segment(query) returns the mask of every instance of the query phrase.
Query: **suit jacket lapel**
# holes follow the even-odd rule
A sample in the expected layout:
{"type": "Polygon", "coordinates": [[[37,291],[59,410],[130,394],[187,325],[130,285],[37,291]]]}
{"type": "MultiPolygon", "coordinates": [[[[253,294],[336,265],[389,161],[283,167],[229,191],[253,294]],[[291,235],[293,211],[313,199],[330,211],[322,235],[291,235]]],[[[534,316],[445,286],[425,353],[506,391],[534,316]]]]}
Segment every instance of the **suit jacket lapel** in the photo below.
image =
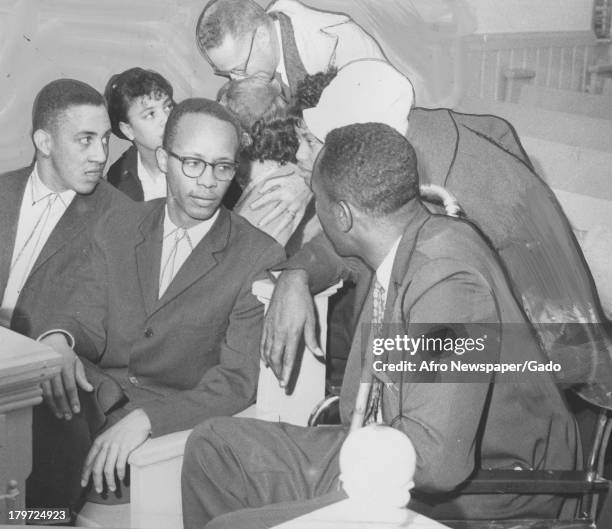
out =
{"type": "Polygon", "coordinates": [[[431,213],[425,208],[421,202],[415,203],[416,209],[415,214],[406,228],[402,236],[394,261],[390,279],[389,292],[386,300],[384,322],[401,323],[401,321],[397,321],[397,317],[403,317],[403,313],[398,315],[394,314],[394,307],[396,307],[398,295],[405,293],[407,286],[411,280],[407,273],[415,247],[419,232],[427,220],[431,217],[431,213]]]}
{"type": "Polygon", "coordinates": [[[31,278],[41,266],[49,259],[59,251],[71,240],[86,228],[92,217],[91,212],[93,208],[94,200],[93,195],[81,195],[77,194],[56,225],[42,249],[30,273],[31,278]]]}
{"type": "Polygon", "coordinates": [[[0,259],[0,304],[4,293],[9,275],[17,228],[19,213],[27,180],[32,170],[32,166],[11,174],[2,176],[3,180],[0,184],[0,259]]]}
{"type": "Polygon", "coordinates": [[[127,172],[124,177],[121,183],[120,188],[126,195],[132,198],[136,201],[144,201],[144,194],[143,190],[142,185],[137,175],[136,175],[131,172],[127,172]]]}
{"type": "Polygon", "coordinates": [[[159,287],[160,262],[161,258],[163,234],[163,223],[165,208],[165,201],[161,200],[158,206],[153,209],[145,218],[142,222],[139,228],[143,238],[135,245],[137,273],[143,299],[146,314],[149,315],[154,311],[157,302],[159,287]]]}
{"type": "Polygon", "coordinates": [[[218,262],[214,254],[222,250],[226,247],[229,238],[231,221],[229,212],[223,206],[219,212],[219,216],[209,231],[193,250],[185,262],[178,271],[162,297],[157,303],[154,309],[155,312],[160,309],[182,293],[216,266],[218,262]]]}

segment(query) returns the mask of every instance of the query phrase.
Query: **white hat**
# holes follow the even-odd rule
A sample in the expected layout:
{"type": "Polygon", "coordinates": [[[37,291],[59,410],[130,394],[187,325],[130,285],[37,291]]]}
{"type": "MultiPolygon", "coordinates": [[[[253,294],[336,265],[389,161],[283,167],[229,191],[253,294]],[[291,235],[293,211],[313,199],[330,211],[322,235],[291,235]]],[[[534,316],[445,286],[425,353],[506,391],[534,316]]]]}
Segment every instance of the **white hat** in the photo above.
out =
{"type": "Polygon", "coordinates": [[[357,123],[377,122],[387,124],[404,135],[408,126],[408,115],[414,103],[414,90],[410,80],[384,60],[366,59],[351,62],[340,69],[336,76],[324,90],[316,107],[303,111],[303,119],[310,132],[318,139],[323,142],[330,131],[336,128],[357,123]]]}

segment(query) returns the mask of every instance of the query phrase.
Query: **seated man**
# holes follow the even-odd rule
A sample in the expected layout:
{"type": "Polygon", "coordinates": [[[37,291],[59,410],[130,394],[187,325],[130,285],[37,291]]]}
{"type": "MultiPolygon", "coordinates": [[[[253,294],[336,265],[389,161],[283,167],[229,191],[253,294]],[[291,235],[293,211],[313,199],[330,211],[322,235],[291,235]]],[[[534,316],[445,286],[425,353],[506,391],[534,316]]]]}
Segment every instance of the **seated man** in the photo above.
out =
{"type": "Polygon", "coordinates": [[[26,335],[36,338],[41,330],[40,326],[50,304],[63,305],[71,279],[66,273],[69,264],[87,250],[96,221],[114,204],[126,202],[122,194],[116,191],[101,178],[107,160],[110,124],[103,97],[90,85],[71,79],[58,79],[42,88],[35,101],[32,113],[32,138],[35,148],[34,165],[0,176],[0,314],[0,324],[26,335]]]}
{"type": "Polygon", "coordinates": [[[191,427],[209,416],[235,414],[254,401],[259,365],[258,345],[264,308],[251,293],[252,283],[267,269],[285,256],[278,243],[220,205],[235,173],[241,132],[233,117],[217,103],[204,99],[188,99],[175,107],[168,118],[162,147],[157,150],[157,161],[167,180],[169,198],[130,204],[110,210],[93,233],[91,254],[74,269],[74,288],[69,302],[52,313],[44,340],[64,357],[63,372],[52,381],[53,392],[46,399],[51,411],[34,426],[39,451],[35,455],[30,504],[34,506],[69,506],[77,510],[82,499],[80,486],[86,487],[92,476],[96,492],[114,491],[125,476],[128,455],[147,439],[191,427]],[[77,394],[76,387],[91,389],[87,379],[98,382],[94,394],[77,394]]]}
{"type": "MultiPolygon", "coordinates": [[[[593,375],[609,376],[612,371],[610,359],[612,343],[592,277],[568,220],[552,190],[533,170],[511,125],[499,117],[461,114],[448,109],[412,109],[413,95],[410,81],[386,62],[374,60],[354,61],[340,70],[336,76],[328,75],[305,81],[304,91],[309,97],[297,101],[304,114],[299,130],[300,148],[296,155],[299,167],[305,169],[311,167],[330,130],[344,125],[363,122],[385,122],[409,139],[418,154],[420,177],[423,183],[443,186],[456,197],[468,219],[480,229],[498,253],[509,276],[512,289],[538,333],[548,355],[564,365],[563,380],[567,382],[593,382],[593,375]]],[[[306,284],[298,282],[294,273],[287,271],[279,279],[264,327],[264,354],[283,381],[287,380],[291,369],[292,347],[283,346],[284,335],[292,339],[301,333],[303,303],[299,301],[298,288],[308,296],[306,284]],[[285,303],[292,307],[291,312],[284,309],[285,303]],[[292,300],[287,298],[293,289],[292,300]]],[[[302,269],[308,271],[310,284],[314,289],[337,278],[334,273],[344,265],[324,237],[317,237],[304,247],[286,268],[302,269]]],[[[360,300],[365,291],[363,283],[356,295],[360,300]]],[[[311,348],[313,332],[304,337],[311,348]]],[[[279,208],[291,206],[282,203],[279,208]]]]}
{"type": "MultiPolygon", "coordinates": [[[[223,516],[207,525],[208,529],[270,527],[341,498],[338,488],[338,456],[365,373],[374,378],[365,417],[398,428],[410,438],[418,456],[414,480],[421,510],[433,517],[507,518],[526,515],[556,516],[562,503],[561,497],[504,495],[476,496],[462,495],[457,488],[478,468],[575,468],[577,457],[577,427],[550,373],[512,373],[500,379],[489,376],[464,378],[454,373],[404,372],[388,373],[376,370],[376,358],[386,362],[386,356],[374,356],[375,339],[399,336],[425,337],[463,327],[474,340],[480,326],[493,330],[493,336],[480,336],[486,343],[483,361],[503,365],[529,361],[546,362],[531,326],[514,298],[497,256],[477,230],[466,221],[429,213],[418,197],[417,161],[414,149],[404,137],[385,124],[369,123],[345,126],[329,133],[313,171],[312,184],[320,224],[340,255],[359,257],[375,274],[355,335],[341,392],[342,427],[308,428],[236,418],[212,419],[197,427],[188,440],[182,472],[183,510],[186,529],[196,529],[223,513],[284,502],[266,509],[249,509],[223,516]],[[376,324],[373,335],[367,333],[369,323],[376,324]]],[[[446,364],[463,355],[456,345],[450,354],[439,356],[435,363],[446,364]]],[[[409,352],[391,351],[387,360],[411,360],[409,352]]]]}

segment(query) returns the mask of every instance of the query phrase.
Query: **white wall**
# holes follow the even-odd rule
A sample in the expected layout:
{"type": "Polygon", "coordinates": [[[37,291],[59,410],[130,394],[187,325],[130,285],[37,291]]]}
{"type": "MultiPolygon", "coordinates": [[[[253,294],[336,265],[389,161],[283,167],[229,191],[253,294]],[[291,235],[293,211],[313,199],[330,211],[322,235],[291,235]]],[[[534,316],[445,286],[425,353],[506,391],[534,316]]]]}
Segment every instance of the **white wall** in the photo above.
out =
{"type": "Polygon", "coordinates": [[[498,33],[521,32],[554,31],[582,31],[591,29],[591,21],[593,0],[465,0],[473,11],[477,19],[477,33],[498,33]]]}

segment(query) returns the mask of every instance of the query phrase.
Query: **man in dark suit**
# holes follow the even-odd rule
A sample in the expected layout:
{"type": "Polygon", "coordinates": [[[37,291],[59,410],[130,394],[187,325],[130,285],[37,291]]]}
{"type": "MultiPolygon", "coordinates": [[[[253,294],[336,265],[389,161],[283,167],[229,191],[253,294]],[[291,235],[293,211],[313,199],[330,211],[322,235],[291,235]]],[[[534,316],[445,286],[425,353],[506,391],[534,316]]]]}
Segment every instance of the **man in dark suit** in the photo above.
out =
{"type": "Polygon", "coordinates": [[[269,527],[339,499],[338,488],[338,457],[360,386],[368,375],[373,381],[366,419],[385,423],[401,430],[412,440],[418,457],[414,480],[419,499],[419,509],[435,517],[506,518],[530,514],[557,515],[563,498],[508,495],[463,496],[457,488],[478,468],[574,468],[577,460],[577,433],[574,421],[550,373],[514,373],[503,376],[467,376],[442,370],[432,373],[418,366],[416,372],[382,372],[380,365],[418,358],[449,366],[453,360],[502,366],[530,361],[546,363],[535,334],[514,298],[496,254],[475,228],[462,220],[431,214],[419,200],[415,152],[405,138],[387,125],[372,123],[346,126],[330,132],[315,167],[312,183],[320,223],[339,255],[359,257],[375,273],[352,346],[341,394],[342,427],[306,428],[241,419],[213,419],[196,428],[187,443],[183,469],[183,509],[186,528],[193,529],[221,514],[248,508],[213,520],[207,528],[269,527]],[[482,339],[487,343],[481,356],[460,351],[457,340],[446,355],[421,351],[414,357],[400,348],[390,350],[387,356],[374,356],[375,338],[450,336],[454,332],[455,338],[482,339]],[[281,502],[266,509],[251,509],[281,502]]]}
{"type": "Polygon", "coordinates": [[[126,201],[122,195],[101,179],[107,159],[110,124],[102,95],[85,83],[69,79],[60,79],[47,84],[39,93],[33,107],[33,141],[36,149],[35,162],[32,166],[8,173],[0,176],[0,299],[4,324],[23,334],[36,337],[41,330],[40,325],[50,307],[63,305],[72,280],[67,272],[69,265],[87,251],[95,223],[112,205],[126,201]]]}
{"type": "MultiPolygon", "coordinates": [[[[455,196],[469,220],[483,232],[498,253],[511,281],[513,291],[542,339],[548,355],[568,366],[575,364],[576,355],[580,356],[583,369],[568,369],[561,373],[567,382],[591,382],[601,360],[609,358],[612,347],[606,322],[590,271],[567,218],[552,190],[534,171],[515,131],[509,123],[496,116],[463,114],[447,109],[411,109],[412,87],[408,79],[384,61],[354,61],[338,71],[337,75],[308,79],[303,84],[310,101],[297,102],[302,106],[304,127],[297,156],[300,167],[310,168],[328,132],[342,125],[365,122],[385,122],[406,136],[417,152],[421,183],[443,186],[455,196]]],[[[284,338],[301,334],[303,304],[296,293],[287,293],[289,282],[297,289],[296,272],[286,272],[279,279],[264,327],[264,356],[271,355],[270,363],[276,370],[282,355],[286,365],[278,370],[279,378],[286,382],[291,370],[292,347],[284,347],[284,338]],[[292,295],[290,311],[276,309],[285,303],[281,298],[292,295]]],[[[316,293],[319,281],[331,281],[330,273],[345,265],[323,235],[303,247],[285,268],[307,270],[310,283],[316,293]]],[[[306,341],[312,347],[313,327],[309,325],[306,341]]],[[[366,289],[359,286],[355,296],[360,300],[366,289]]],[[[300,286],[308,297],[304,281],[300,286]]]]}
{"type": "Polygon", "coordinates": [[[190,427],[207,417],[234,414],[254,402],[259,365],[258,344],[264,308],[251,293],[252,282],[284,256],[279,244],[220,205],[235,172],[241,134],[236,120],[219,104],[205,99],[188,99],[175,107],[168,118],[162,147],[157,150],[158,164],[167,177],[168,198],[127,205],[110,210],[93,235],[91,252],[77,268],[73,294],[64,310],[59,309],[47,322],[49,331],[42,339],[60,352],[68,366],[85,364],[92,376],[104,379],[96,401],[84,414],[75,413],[79,405],[72,369],[65,369],[50,407],[60,415],[74,415],[71,422],[86,423],[90,434],[68,438],[59,420],[53,436],[44,435],[47,453],[41,468],[60,468],[61,485],[56,475],[40,485],[40,505],[61,505],[79,509],[80,486],[86,486],[92,476],[95,491],[114,491],[126,474],[126,462],[130,452],[151,436],[158,436],[190,427]],[[114,389],[116,398],[108,401],[108,389],[114,389]],[[66,446],[75,448],[67,455],[66,446]]]}

